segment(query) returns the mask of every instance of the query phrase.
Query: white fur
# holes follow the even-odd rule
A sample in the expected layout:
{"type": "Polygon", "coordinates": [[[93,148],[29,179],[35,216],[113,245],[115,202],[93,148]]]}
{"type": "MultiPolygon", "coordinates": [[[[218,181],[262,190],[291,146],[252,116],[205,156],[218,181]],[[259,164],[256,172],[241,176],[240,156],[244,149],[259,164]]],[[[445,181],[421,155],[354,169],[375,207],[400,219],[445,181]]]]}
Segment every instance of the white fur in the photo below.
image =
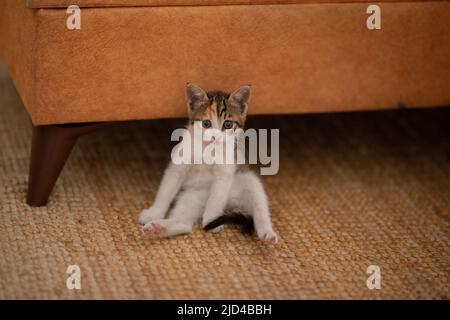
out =
{"type": "MultiPolygon", "coordinates": [[[[161,237],[167,237],[182,234],[191,233],[194,225],[201,220],[202,227],[223,214],[226,209],[239,210],[253,217],[255,229],[259,238],[267,243],[272,244],[277,242],[277,236],[272,227],[267,197],[262,183],[256,174],[248,169],[244,170],[237,170],[237,165],[231,164],[182,164],[176,165],[171,162],[165,172],[154,202],[151,207],[142,211],[139,216],[140,223],[144,225],[143,229],[145,233],[161,237]],[[175,203],[173,208],[169,212],[170,204],[175,203]]],[[[211,231],[216,232],[221,230],[222,226],[211,231]]],[[[187,129],[192,132],[193,128],[190,124],[187,129]]]]}

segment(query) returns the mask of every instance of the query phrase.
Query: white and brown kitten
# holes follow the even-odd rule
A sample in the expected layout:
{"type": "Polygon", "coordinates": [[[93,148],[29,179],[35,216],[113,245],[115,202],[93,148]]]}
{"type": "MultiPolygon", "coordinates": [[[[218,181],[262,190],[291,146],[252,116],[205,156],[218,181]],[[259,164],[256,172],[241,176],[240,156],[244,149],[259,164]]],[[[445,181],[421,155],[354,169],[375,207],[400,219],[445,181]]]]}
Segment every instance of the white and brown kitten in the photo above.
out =
{"type": "MultiPolygon", "coordinates": [[[[155,199],[151,207],[142,211],[139,216],[140,223],[144,224],[143,231],[147,234],[162,237],[174,236],[180,234],[191,233],[194,225],[201,221],[203,228],[215,232],[219,231],[223,228],[223,224],[242,224],[243,231],[251,232],[255,229],[259,238],[267,243],[272,244],[277,242],[277,235],[273,230],[270,215],[268,201],[263,185],[257,175],[245,166],[233,164],[175,164],[171,162],[165,172],[155,199]]],[[[192,134],[194,130],[194,125],[199,125],[203,130],[214,129],[221,134],[214,135],[205,144],[221,142],[224,134],[232,134],[239,128],[244,126],[246,118],[250,93],[250,86],[243,86],[230,94],[218,91],[207,93],[199,87],[193,84],[188,84],[186,88],[186,96],[189,121],[187,126],[188,132],[192,134]]],[[[179,144],[185,143],[183,139],[179,144]]]]}

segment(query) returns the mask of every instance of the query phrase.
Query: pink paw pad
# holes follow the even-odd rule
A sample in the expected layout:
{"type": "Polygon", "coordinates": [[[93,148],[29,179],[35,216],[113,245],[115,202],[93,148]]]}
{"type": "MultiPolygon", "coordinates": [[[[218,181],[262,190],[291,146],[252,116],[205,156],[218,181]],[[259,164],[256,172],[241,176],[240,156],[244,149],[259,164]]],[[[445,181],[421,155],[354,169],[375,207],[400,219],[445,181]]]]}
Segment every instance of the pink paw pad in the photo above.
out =
{"type": "Polygon", "coordinates": [[[267,233],[264,237],[263,241],[268,244],[276,244],[277,242],[277,236],[273,235],[267,235],[267,233]]]}
{"type": "Polygon", "coordinates": [[[146,227],[143,228],[144,233],[160,234],[161,233],[163,229],[160,225],[156,224],[151,224],[150,226],[146,227]]]}

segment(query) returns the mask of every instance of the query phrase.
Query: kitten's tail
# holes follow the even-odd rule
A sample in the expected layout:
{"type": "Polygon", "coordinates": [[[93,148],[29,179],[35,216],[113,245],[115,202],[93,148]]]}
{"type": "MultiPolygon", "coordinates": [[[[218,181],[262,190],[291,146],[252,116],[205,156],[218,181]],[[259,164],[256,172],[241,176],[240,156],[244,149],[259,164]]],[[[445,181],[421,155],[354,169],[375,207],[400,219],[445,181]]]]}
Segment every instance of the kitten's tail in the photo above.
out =
{"type": "Polygon", "coordinates": [[[205,226],[204,225],[204,230],[208,231],[225,224],[235,225],[240,226],[241,232],[244,234],[253,234],[254,230],[254,223],[252,217],[245,215],[241,213],[237,213],[233,212],[234,213],[226,213],[223,215],[212,221],[205,226]]]}

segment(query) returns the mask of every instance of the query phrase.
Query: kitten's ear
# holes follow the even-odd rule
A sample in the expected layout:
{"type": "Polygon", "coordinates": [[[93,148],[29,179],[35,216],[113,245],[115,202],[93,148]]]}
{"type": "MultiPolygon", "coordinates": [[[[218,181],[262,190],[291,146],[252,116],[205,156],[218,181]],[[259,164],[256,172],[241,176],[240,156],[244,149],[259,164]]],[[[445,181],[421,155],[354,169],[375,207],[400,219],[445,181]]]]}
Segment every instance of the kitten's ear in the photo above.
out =
{"type": "Polygon", "coordinates": [[[245,115],[247,113],[249,98],[250,100],[251,86],[249,85],[244,85],[239,88],[232,93],[230,95],[229,99],[228,99],[231,104],[238,108],[238,109],[240,113],[245,115]]]}
{"type": "Polygon", "coordinates": [[[198,86],[194,84],[190,83],[187,83],[186,88],[186,100],[189,117],[193,113],[200,107],[201,107],[208,98],[206,92],[198,86]]]}

